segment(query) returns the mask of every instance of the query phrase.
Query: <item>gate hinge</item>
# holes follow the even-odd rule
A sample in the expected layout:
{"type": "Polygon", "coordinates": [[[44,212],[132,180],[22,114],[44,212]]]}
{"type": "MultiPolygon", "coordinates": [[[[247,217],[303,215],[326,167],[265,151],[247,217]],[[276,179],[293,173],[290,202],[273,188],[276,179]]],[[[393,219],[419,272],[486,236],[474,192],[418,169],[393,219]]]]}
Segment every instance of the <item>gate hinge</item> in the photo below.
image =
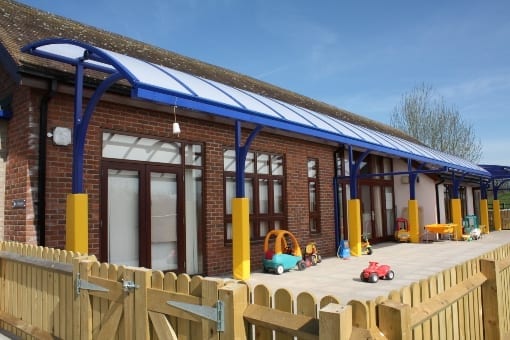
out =
{"type": "Polygon", "coordinates": [[[89,282],[85,280],[81,280],[80,278],[80,274],[78,272],[75,284],[75,290],[77,295],[79,295],[81,290],[82,289],[96,291],[106,292],[110,291],[108,289],[98,285],[89,282]]]}
{"type": "Polygon", "coordinates": [[[139,287],[139,285],[134,283],[133,281],[127,280],[122,280],[122,285],[125,292],[129,292],[129,290],[134,289],[140,288],[139,287]]]}
{"type": "Polygon", "coordinates": [[[205,306],[187,303],[174,301],[167,301],[167,304],[174,307],[190,313],[197,316],[216,322],[217,327],[217,331],[222,332],[224,331],[224,304],[222,300],[218,300],[214,307],[205,306]]]}

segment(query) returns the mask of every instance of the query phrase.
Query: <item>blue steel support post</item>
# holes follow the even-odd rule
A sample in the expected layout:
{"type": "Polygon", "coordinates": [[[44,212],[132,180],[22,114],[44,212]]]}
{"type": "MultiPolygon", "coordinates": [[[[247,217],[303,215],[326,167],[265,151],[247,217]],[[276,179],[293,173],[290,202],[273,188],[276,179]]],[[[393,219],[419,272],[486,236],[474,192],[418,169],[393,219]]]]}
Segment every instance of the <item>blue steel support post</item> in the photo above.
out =
{"type": "Polygon", "coordinates": [[[499,186],[497,185],[495,185],[495,181],[496,180],[492,179],[493,195],[493,199],[498,199],[498,192],[499,186]]]}
{"type": "Polygon", "coordinates": [[[411,200],[415,200],[416,193],[415,189],[417,173],[413,172],[411,161],[412,160],[408,159],[408,163],[409,181],[409,199],[411,200]]]}
{"type": "Polygon", "coordinates": [[[72,172],[72,193],[67,195],[66,204],[66,244],[65,246],[66,250],[84,253],[88,253],[88,196],[83,193],[83,180],[82,176],[83,160],[83,143],[78,142],[81,131],[83,95],[83,79],[84,69],[83,60],[76,65],[75,84],[74,116],[73,131],[73,149],[72,172]]]}
{"type": "Polygon", "coordinates": [[[339,206],[338,180],[337,176],[335,175],[333,179],[334,201],[334,217],[335,231],[336,249],[339,247],[340,243],[341,232],[340,231],[339,210],[339,206]]]}
{"type": "Polygon", "coordinates": [[[90,99],[84,112],[82,114],[83,98],[83,78],[84,70],[83,63],[81,62],[76,65],[75,86],[74,119],[73,128],[73,150],[72,173],[72,193],[67,196],[66,209],[66,249],[72,251],[83,253],[88,253],[88,195],[84,193],[83,184],[83,172],[84,150],[85,140],[88,126],[93,112],[100,98],[109,87],[117,81],[123,78],[120,73],[115,73],[111,75],[100,84],[90,99]]]}
{"type": "MultiPolygon", "coordinates": [[[[498,196],[498,192],[501,187],[510,180],[506,179],[501,181],[497,184],[494,178],[492,180],[492,220],[494,224],[494,229],[500,231],[503,226],[501,218],[501,207],[498,196]]],[[[487,210],[489,209],[487,200],[486,198],[487,206],[487,210]]],[[[486,187],[490,186],[487,182],[486,187]]],[[[485,197],[488,197],[486,192],[485,197]]],[[[488,228],[485,230],[487,231],[490,229],[488,228]]],[[[484,190],[487,192],[487,188],[484,190]]],[[[484,204],[479,204],[482,206],[484,204]]]]}
{"type": "Polygon", "coordinates": [[[242,145],[242,140],[241,122],[236,120],[235,125],[235,147],[236,181],[236,198],[241,198],[245,196],[244,182],[245,180],[245,163],[246,159],[247,151],[242,145]]]}
{"type": "Polygon", "coordinates": [[[349,153],[349,166],[350,192],[350,199],[356,199],[357,197],[357,173],[353,153],[352,147],[350,144],[348,149],[349,153]]]}
{"type": "Polygon", "coordinates": [[[409,185],[408,215],[409,230],[410,238],[411,242],[416,243],[420,241],[419,211],[419,203],[416,199],[416,187],[417,173],[413,169],[411,159],[408,159],[407,162],[408,167],[409,185]]]}
{"type": "MultiPolygon", "coordinates": [[[[459,177],[453,172],[452,176],[453,188],[453,193],[451,201],[451,218],[454,225],[454,240],[462,240],[462,222],[463,218],[462,215],[461,200],[459,197],[459,191],[461,183],[465,176],[465,173],[459,177]]],[[[483,210],[482,206],[480,210],[483,210]]]]}
{"type": "Polygon", "coordinates": [[[84,70],[83,63],[80,62],[76,67],[75,82],[74,120],[73,143],[72,183],[72,193],[83,193],[83,180],[82,176],[83,160],[83,143],[80,143],[80,136],[82,116],[83,92],[83,74],[84,70]]]}
{"type": "Polygon", "coordinates": [[[452,175],[452,181],[453,187],[452,198],[457,199],[459,196],[460,181],[455,174],[454,172],[452,175]]]}
{"type": "Polygon", "coordinates": [[[245,163],[247,154],[250,146],[256,136],[263,127],[259,125],[250,133],[243,147],[241,141],[242,137],[241,122],[236,119],[235,126],[235,144],[236,166],[236,197],[232,199],[232,247],[233,255],[232,259],[233,273],[233,278],[243,280],[249,279],[250,275],[250,240],[249,236],[250,232],[249,227],[249,200],[245,195],[244,185],[245,177],[245,163]]]}
{"type": "Polygon", "coordinates": [[[362,227],[361,214],[361,201],[357,197],[358,173],[361,163],[369,154],[369,149],[362,153],[356,161],[354,161],[352,146],[349,146],[349,154],[350,198],[348,202],[348,236],[351,254],[355,256],[361,256],[361,239],[362,235],[361,231],[362,227]]]}

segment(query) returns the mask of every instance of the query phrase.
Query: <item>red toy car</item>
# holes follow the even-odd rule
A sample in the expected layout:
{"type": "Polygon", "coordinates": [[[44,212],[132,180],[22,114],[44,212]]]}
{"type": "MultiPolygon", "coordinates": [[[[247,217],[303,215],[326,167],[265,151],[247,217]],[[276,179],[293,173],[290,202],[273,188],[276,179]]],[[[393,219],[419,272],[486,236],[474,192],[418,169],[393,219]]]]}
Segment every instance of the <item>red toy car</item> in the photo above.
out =
{"type": "Polygon", "coordinates": [[[376,283],[380,279],[384,279],[391,280],[394,278],[395,274],[389,265],[379,265],[379,263],[374,261],[370,261],[369,266],[362,271],[360,275],[360,279],[365,282],[376,283]]]}

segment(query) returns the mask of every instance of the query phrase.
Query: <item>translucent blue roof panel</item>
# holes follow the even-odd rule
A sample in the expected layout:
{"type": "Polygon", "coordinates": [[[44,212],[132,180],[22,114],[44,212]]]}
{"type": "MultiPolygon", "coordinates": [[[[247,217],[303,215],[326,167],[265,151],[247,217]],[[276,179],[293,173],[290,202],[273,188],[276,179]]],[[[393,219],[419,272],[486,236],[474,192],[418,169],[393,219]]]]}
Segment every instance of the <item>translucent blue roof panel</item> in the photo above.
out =
{"type": "Polygon", "coordinates": [[[298,134],[305,135],[397,156],[480,176],[490,177],[490,172],[476,165],[464,160],[391,135],[376,131],[344,121],[338,118],[283,102],[275,99],[199,77],[190,74],[73,40],[67,39],[46,39],[25,46],[21,51],[74,65],[81,63],[87,68],[107,73],[119,73],[132,85],[132,97],[184,107],[229,118],[253,123],[298,134]]]}
{"type": "Polygon", "coordinates": [[[494,165],[482,164],[480,166],[488,171],[492,174],[493,178],[501,180],[510,180],[510,166],[494,165]]]}

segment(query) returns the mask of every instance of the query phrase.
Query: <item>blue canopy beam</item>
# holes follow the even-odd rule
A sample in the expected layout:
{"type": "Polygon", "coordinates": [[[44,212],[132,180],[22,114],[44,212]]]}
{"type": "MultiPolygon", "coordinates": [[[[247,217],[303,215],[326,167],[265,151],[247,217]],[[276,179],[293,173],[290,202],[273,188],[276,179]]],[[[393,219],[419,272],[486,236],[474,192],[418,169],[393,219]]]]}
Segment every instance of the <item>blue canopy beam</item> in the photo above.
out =
{"type": "Polygon", "coordinates": [[[491,173],[463,159],[434,150],[422,145],[394,136],[353,124],[334,117],[316,112],[277,100],[189,74],[103,49],[71,39],[45,39],[25,46],[21,51],[42,57],[75,65],[82,59],[84,68],[106,73],[121,72],[132,86],[131,97],[173,105],[179,99],[179,106],[228,118],[288,132],[352,146],[360,149],[373,151],[415,161],[453,169],[489,179],[491,173]]]}

